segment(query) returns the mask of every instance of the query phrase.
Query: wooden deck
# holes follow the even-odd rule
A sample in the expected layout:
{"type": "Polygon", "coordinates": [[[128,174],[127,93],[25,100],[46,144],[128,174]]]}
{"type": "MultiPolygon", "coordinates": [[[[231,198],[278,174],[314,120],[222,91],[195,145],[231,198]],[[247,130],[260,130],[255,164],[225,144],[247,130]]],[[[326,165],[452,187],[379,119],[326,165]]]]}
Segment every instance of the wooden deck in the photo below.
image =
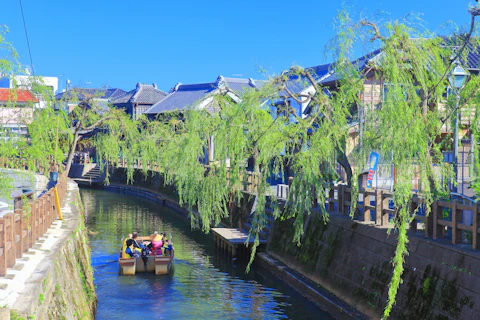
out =
{"type": "MultiPolygon", "coordinates": [[[[250,238],[248,242],[249,246],[245,246],[248,236],[249,235],[237,229],[229,228],[211,228],[214,236],[214,243],[216,249],[222,251],[232,257],[237,257],[237,255],[245,255],[242,253],[246,253],[250,247],[254,243],[254,239],[250,238]]],[[[268,242],[265,240],[259,240],[261,244],[265,244],[268,242]]]]}

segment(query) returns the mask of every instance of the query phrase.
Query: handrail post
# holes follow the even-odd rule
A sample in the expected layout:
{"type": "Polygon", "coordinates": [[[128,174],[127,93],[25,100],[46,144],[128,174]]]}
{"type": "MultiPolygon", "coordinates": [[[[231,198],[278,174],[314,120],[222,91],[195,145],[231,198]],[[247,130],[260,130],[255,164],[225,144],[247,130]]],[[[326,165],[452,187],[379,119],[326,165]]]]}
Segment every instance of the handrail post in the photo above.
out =
{"type": "Polygon", "coordinates": [[[329,188],[328,191],[328,211],[330,214],[334,213],[334,193],[333,184],[331,184],[327,187],[329,188]]]}
{"type": "Polygon", "coordinates": [[[371,211],[370,207],[371,203],[370,195],[367,190],[368,189],[365,189],[364,194],[364,221],[367,222],[371,222],[371,211]]]}
{"type": "Polygon", "coordinates": [[[432,236],[434,240],[438,239],[438,235],[439,236],[441,232],[441,228],[438,224],[438,215],[439,213],[438,202],[436,199],[432,204],[432,209],[431,211],[433,215],[433,234],[432,236]]]}
{"type": "Polygon", "coordinates": [[[15,244],[14,223],[14,215],[11,213],[7,213],[4,217],[6,221],[8,221],[9,226],[5,230],[7,234],[6,250],[7,268],[9,268],[14,267],[16,254],[15,253],[15,244]]]}
{"type": "Polygon", "coordinates": [[[388,212],[384,212],[384,208],[389,208],[388,201],[388,196],[386,196],[383,192],[382,195],[382,205],[381,224],[384,226],[388,226],[389,222],[389,216],[388,212]]]}
{"type": "Polygon", "coordinates": [[[474,203],[473,208],[473,214],[472,233],[472,247],[475,251],[476,250],[479,248],[479,244],[478,229],[478,207],[477,203],[474,203]]]}
{"type": "Polygon", "coordinates": [[[4,218],[0,218],[0,276],[5,276],[7,268],[6,263],[6,239],[5,224],[5,220],[4,218]]]}
{"type": "Polygon", "coordinates": [[[15,253],[15,257],[18,259],[22,257],[23,251],[23,228],[22,209],[18,209],[14,211],[13,219],[14,225],[13,224],[14,230],[14,235],[15,253]]]}
{"type": "Polygon", "coordinates": [[[382,202],[383,191],[379,189],[376,189],[375,194],[375,224],[378,225],[382,225],[383,201],[382,202]]]}
{"type": "Polygon", "coordinates": [[[340,215],[344,215],[344,185],[339,185],[338,188],[337,192],[338,198],[338,210],[340,215]]]}
{"type": "Polygon", "coordinates": [[[461,215],[458,215],[457,209],[456,206],[456,201],[452,201],[451,203],[452,213],[452,242],[453,244],[457,244],[461,242],[461,232],[457,227],[461,215]]]}

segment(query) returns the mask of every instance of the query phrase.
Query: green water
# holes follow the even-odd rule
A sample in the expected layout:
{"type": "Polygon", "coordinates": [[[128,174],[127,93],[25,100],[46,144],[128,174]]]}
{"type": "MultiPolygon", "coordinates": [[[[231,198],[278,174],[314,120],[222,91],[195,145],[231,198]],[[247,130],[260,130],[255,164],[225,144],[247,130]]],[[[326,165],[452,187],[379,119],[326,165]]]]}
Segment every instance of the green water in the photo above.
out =
{"type": "Polygon", "coordinates": [[[331,319],[331,317],[306,299],[281,282],[266,270],[254,265],[250,273],[245,274],[245,265],[240,263],[235,264],[215,252],[212,237],[199,231],[191,231],[189,222],[173,211],[149,200],[125,194],[101,190],[81,189],[81,195],[85,204],[87,225],[89,229],[92,262],[98,299],[98,307],[96,319],[331,319]],[[172,234],[175,251],[174,265],[170,275],[158,276],[151,274],[142,274],[131,277],[118,276],[118,254],[121,242],[131,231],[137,231],[142,235],[148,235],[156,231],[172,234]]]}

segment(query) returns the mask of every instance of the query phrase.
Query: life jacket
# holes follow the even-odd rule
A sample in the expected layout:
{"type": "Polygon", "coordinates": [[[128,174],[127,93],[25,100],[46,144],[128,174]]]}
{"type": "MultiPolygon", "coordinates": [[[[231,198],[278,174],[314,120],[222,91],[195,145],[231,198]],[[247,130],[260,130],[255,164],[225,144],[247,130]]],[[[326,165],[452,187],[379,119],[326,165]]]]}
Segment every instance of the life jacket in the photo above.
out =
{"type": "Polygon", "coordinates": [[[126,253],[126,247],[127,249],[126,243],[129,238],[126,238],[124,241],[122,248],[122,251],[121,258],[126,259],[131,257],[126,253]]]}
{"type": "Polygon", "coordinates": [[[124,251],[126,250],[122,251],[122,259],[127,259],[131,258],[130,255],[129,255],[124,251]]]}

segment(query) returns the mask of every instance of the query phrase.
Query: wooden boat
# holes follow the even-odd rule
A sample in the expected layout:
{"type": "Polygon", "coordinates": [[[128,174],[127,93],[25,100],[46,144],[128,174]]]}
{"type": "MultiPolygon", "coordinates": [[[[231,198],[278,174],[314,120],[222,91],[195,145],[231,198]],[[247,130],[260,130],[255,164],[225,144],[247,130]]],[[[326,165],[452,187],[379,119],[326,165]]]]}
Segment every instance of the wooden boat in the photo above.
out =
{"type": "Polygon", "coordinates": [[[156,275],[161,275],[168,274],[170,271],[172,263],[174,256],[174,250],[172,247],[171,253],[166,255],[151,255],[147,257],[122,258],[122,250],[121,248],[119,259],[119,269],[120,267],[119,275],[135,275],[136,273],[149,272],[155,272],[156,275]]]}

